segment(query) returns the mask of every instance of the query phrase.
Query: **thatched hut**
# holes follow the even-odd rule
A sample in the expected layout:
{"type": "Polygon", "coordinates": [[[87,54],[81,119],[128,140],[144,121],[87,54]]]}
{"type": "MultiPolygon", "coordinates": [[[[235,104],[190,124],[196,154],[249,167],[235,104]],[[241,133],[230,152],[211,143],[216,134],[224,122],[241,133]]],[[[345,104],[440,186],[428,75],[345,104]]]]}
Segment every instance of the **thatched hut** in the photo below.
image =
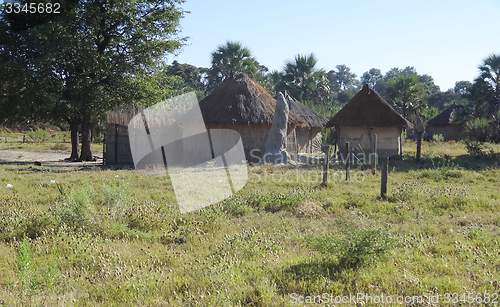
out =
{"type": "Polygon", "coordinates": [[[326,124],[328,121],[327,117],[307,107],[292,96],[285,90],[284,95],[285,99],[288,103],[291,112],[292,112],[306,122],[306,126],[297,128],[296,131],[297,148],[299,153],[317,153],[321,152],[322,135],[321,130],[326,124]]]}
{"type": "Polygon", "coordinates": [[[459,126],[453,123],[453,114],[456,108],[455,103],[427,122],[427,139],[432,140],[433,135],[442,135],[445,141],[453,140],[457,141],[463,139],[464,135],[459,126]]]}
{"type": "Polygon", "coordinates": [[[133,161],[128,134],[128,124],[134,115],[134,111],[130,110],[123,110],[119,111],[106,112],[106,123],[105,138],[103,152],[104,163],[108,165],[126,165],[133,166],[133,161]]]}
{"type": "MultiPolygon", "coordinates": [[[[259,84],[243,74],[239,74],[233,79],[226,82],[209,95],[202,100],[199,104],[204,121],[207,129],[230,129],[235,130],[240,133],[245,153],[246,159],[250,162],[258,162],[265,149],[267,136],[272,125],[276,104],[276,100],[263,88],[259,84]]],[[[292,112],[290,112],[288,122],[288,134],[292,133],[296,127],[306,127],[307,124],[300,118],[292,112]]]]}
{"type": "Polygon", "coordinates": [[[338,137],[339,151],[344,154],[346,141],[350,143],[350,148],[360,151],[371,152],[373,141],[373,135],[377,135],[378,156],[391,156],[401,154],[401,146],[400,140],[403,127],[411,128],[411,124],[391,107],[377,92],[365,84],[361,90],[334,116],[330,119],[326,125],[327,128],[336,126],[338,133],[338,137]]]}

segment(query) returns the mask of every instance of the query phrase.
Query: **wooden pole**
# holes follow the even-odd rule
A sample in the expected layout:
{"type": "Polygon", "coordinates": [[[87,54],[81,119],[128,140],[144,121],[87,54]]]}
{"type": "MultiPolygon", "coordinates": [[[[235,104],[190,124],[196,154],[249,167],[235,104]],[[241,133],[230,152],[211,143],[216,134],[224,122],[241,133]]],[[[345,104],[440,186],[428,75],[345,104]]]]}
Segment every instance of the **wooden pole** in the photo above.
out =
{"type": "Polygon", "coordinates": [[[382,166],[381,185],[381,198],[384,199],[386,198],[387,190],[388,169],[389,159],[388,157],[384,157],[383,159],[382,157],[382,166]]]}
{"type": "Polygon", "coordinates": [[[417,145],[416,158],[417,162],[419,162],[421,157],[421,147],[422,135],[422,131],[419,130],[417,136],[417,145]]]}
{"type": "Polygon", "coordinates": [[[350,181],[350,163],[351,157],[349,145],[349,142],[347,142],[345,143],[346,153],[345,157],[346,161],[346,181],[350,181]]]}
{"type": "Polygon", "coordinates": [[[402,133],[404,130],[404,128],[403,128],[400,135],[400,140],[399,144],[400,142],[400,146],[399,153],[401,158],[402,156],[402,148],[403,150],[402,145],[403,143],[402,142],[403,134],[402,133]]]}
{"type": "Polygon", "coordinates": [[[326,183],[328,179],[329,163],[329,156],[330,146],[326,146],[325,156],[325,160],[323,172],[323,183],[326,183]]]}
{"type": "Polygon", "coordinates": [[[26,135],[23,135],[23,143],[25,143],[25,141],[26,135]]]}
{"type": "Polygon", "coordinates": [[[373,169],[376,169],[377,163],[377,134],[374,134],[373,137],[373,150],[371,164],[373,169]]]}
{"type": "Polygon", "coordinates": [[[115,164],[118,164],[118,124],[115,124],[115,142],[114,146],[115,154],[114,152],[115,160],[115,164]]]}

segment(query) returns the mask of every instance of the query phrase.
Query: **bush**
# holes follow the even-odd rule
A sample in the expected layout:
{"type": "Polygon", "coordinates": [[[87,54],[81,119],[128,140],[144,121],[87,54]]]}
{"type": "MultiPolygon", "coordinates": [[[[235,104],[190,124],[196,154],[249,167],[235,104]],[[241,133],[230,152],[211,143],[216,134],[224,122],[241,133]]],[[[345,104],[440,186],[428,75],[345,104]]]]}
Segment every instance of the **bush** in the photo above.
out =
{"type": "Polygon", "coordinates": [[[66,200],[64,204],[60,207],[55,210],[55,213],[60,219],[63,223],[70,227],[79,228],[85,225],[90,219],[91,194],[93,196],[93,190],[90,186],[86,185],[81,188],[75,191],[66,192],[66,200]]]}
{"type": "Polygon", "coordinates": [[[336,255],[338,259],[337,267],[339,271],[347,269],[351,269],[355,270],[370,263],[391,253],[393,249],[397,246],[397,239],[391,235],[387,228],[369,229],[361,229],[354,225],[341,222],[340,227],[344,237],[338,238],[334,238],[329,236],[317,237],[306,237],[305,241],[310,248],[326,255],[336,255]]]}
{"type": "Polygon", "coordinates": [[[30,245],[31,244],[25,234],[17,250],[17,255],[16,259],[18,278],[20,284],[24,287],[32,288],[32,289],[37,287],[38,283],[34,261],[30,245]]]}
{"type": "Polygon", "coordinates": [[[495,152],[492,148],[488,151],[484,150],[484,147],[482,143],[478,142],[474,142],[464,141],[466,148],[469,155],[479,158],[484,157],[489,158],[496,159],[500,158],[500,152],[495,152]]]}
{"type": "Polygon", "coordinates": [[[434,168],[425,170],[421,172],[420,178],[427,178],[432,179],[436,181],[448,180],[454,178],[458,178],[462,177],[462,171],[456,167],[456,165],[448,158],[440,163],[434,164],[434,161],[432,161],[434,168]]]}
{"type": "Polygon", "coordinates": [[[28,134],[28,138],[31,142],[38,143],[43,143],[49,140],[50,138],[50,137],[47,131],[39,128],[35,131],[29,131],[28,134]]]}
{"type": "Polygon", "coordinates": [[[248,205],[246,201],[242,200],[241,197],[234,197],[234,196],[224,200],[223,205],[225,211],[229,214],[236,217],[243,216],[253,211],[253,208],[248,205]]]}
{"type": "Polygon", "coordinates": [[[432,141],[435,142],[444,142],[444,138],[442,134],[434,134],[432,137],[432,141]]]}
{"type": "Polygon", "coordinates": [[[126,183],[122,182],[115,186],[104,184],[103,187],[103,193],[105,200],[107,204],[111,209],[114,215],[122,216],[125,211],[129,208],[130,204],[130,200],[132,192],[130,186],[126,183]]]}
{"type": "Polygon", "coordinates": [[[477,157],[484,156],[484,153],[482,144],[478,142],[470,142],[466,140],[467,141],[464,141],[467,151],[469,155],[477,157]]]}

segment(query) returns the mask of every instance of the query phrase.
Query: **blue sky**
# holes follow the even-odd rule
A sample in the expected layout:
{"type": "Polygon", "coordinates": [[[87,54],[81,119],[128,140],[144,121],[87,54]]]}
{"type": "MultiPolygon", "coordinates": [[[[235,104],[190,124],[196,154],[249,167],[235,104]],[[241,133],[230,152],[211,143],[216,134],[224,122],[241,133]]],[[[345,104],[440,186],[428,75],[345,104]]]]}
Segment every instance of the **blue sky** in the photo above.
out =
{"type": "Polygon", "coordinates": [[[308,54],[313,52],[319,60],[319,67],[328,71],[340,64],[346,64],[358,76],[371,68],[379,68],[384,73],[393,67],[414,66],[419,74],[430,74],[443,91],[453,87],[456,81],[465,80],[471,81],[478,76],[478,67],[487,56],[493,53],[500,54],[500,38],[497,31],[500,12],[500,0],[460,1],[439,0],[357,1],[328,1],[312,0],[306,1],[256,0],[248,1],[210,0],[188,0],[181,6],[190,13],[181,22],[183,36],[189,36],[188,44],[178,56],[168,58],[200,67],[210,67],[210,55],[217,47],[229,40],[238,41],[250,49],[256,59],[271,70],[281,70],[286,60],[292,60],[296,54],[308,54]]]}

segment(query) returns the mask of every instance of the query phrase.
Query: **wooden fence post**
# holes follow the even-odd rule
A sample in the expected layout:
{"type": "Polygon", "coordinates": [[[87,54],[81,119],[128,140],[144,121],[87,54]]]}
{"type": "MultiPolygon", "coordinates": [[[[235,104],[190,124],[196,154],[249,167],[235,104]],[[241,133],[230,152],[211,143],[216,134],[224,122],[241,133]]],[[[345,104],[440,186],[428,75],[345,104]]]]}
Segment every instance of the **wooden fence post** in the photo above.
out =
{"type": "Polygon", "coordinates": [[[417,139],[417,146],[416,157],[416,161],[419,162],[421,157],[421,147],[422,135],[422,131],[418,130],[417,139]]]}
{"type": "Polygon", "coordinates": [[[351,155],[349,146],[349,142],[347,142],[345,143],[346,153],[346,181],[350,181],[350,169],[351,155]]]}
{"type": "Polygon", "coordinates": [[[323,172],[323,183],[326,183],[328,179],[329,163],[329,158],[330,146],[326,146],[325,156],[325,160],[323,172]]]}
{"type": "Polygon", "coordinates": [[[384,199],[386,198],[387,190],[388,169],[389,159],[388,157],[384,157],[383,159],[382,157],[382,166],[381,185],[381,198],[384,199]]]}
{"type": "Polygon", "coordinates": [[[115,143],[114,145],[115,149],[114,147],[115,153],[115,164],[118,164],[118,124],[115,124],[115,143]]]}
{"type": "Polygon", "coordinates": [[[376,169],[377,163],[377,134],[374,134],[373,137],[373,151],[372,156],[371,165],[373,169],[376,169]]]}

